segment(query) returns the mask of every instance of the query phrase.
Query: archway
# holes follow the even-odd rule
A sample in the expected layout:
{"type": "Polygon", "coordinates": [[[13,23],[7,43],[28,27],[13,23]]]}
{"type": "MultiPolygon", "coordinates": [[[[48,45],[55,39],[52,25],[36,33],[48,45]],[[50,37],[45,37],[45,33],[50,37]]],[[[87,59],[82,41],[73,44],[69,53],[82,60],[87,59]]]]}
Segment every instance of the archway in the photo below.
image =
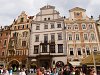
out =
{"type": "Polygon", "coordinates": [[[8,68],[11,68],[14,72],[17,71],[17,70],[19,66],[19,61],[17,60],[13,60],[9,62],[8,68]]]}
{"type": "Polygon", "coordinates": [[[65,64],[61,61],[57,61],[59,62],[56,62],[56,67],[63,67],[64,65],[65,64]]]}

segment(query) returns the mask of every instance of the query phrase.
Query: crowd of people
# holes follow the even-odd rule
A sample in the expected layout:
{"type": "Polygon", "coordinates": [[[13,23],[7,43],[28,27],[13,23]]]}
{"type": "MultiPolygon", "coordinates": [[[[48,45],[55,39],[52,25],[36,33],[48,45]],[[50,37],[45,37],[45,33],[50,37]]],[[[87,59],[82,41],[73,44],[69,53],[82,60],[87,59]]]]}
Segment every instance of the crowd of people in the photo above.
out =
{"type": "MultiPolygon", "coordinates": [[[[30,69],[28,70],[24,68],[20,69],[20,67],[17,72],[18,74],[19,75],[30,75],[28,74],[33,75],[100,75],[100,73],[96,74],[96,71],[95,73],[94,68],[84,68],[86,67],[81,68],[71,67],[67,65],[63,66],[65,67],[54,68],[44,69],[46,68],[42,67],[35,69],[30,69]]],[[[0,75],[13,75],[13,71],[12,68],[8,69],[9,70],[1,68],[0,69],[0,75]]]]}

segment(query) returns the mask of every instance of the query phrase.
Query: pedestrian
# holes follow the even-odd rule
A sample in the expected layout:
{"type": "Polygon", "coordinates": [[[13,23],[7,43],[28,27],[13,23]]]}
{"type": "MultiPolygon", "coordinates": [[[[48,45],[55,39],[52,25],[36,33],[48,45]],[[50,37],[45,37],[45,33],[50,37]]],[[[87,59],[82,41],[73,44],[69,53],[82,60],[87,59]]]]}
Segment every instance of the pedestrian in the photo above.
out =
{"type": "Polygon", "coordinates": [[[20,73],[18,74],[21,75],[26,75],[25,71],[23,70],[25,69],[21,69],[20,73]]]}
{"type": "Polygon", "coordinates": [[[38,75],[42,75],[42,71],[41,73],[40,68],[37,68],[37,70],[36,74],[38,75]]]}
{"type": "Polygon", "coordinates": [[[52,73],[50,74],[53,75],[58,75],[58,73],[56,69],[57,68],[54,68],[52,73]]]}
{"type": "Polygon", "coordinates": [[[68,65],[66,65],[65,68],[64,72],[63,70],[63,75],[70,75],[71,73],[68,65]]]}

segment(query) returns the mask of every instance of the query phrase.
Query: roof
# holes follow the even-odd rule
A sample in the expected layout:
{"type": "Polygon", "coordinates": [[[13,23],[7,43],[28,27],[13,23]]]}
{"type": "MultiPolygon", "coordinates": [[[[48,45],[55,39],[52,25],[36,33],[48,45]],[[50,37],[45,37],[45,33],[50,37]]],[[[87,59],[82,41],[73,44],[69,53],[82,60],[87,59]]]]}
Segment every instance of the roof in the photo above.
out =
{"type": "Polygon", "coordinates": [[[40,9],[40,10],[51,9],[55,9],[55,6],[47,5],[41,8],[40,9]]]}
{"type": "Polygon", "coordinates": [[[87,10],[79,7],[75,7],[75,8],[70,9],[69,12],[76,11],[80,11],[78,10],[85,11],[87,10]]]}

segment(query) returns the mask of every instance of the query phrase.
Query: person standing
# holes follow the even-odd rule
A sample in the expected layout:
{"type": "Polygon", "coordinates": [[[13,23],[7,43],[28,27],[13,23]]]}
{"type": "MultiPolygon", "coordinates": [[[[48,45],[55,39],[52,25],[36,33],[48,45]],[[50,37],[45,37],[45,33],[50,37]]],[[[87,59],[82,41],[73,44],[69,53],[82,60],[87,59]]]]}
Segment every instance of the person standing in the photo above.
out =
{"type": "Polygon", "coordinates": [[[38,68],[37,71],[36,75],[37,74],[38,75],[42,75],[42,71],[41,73],[40,68],[38,68]]]}
{"type": "Polygon", "coordinates": [[[71,73],[68,65],[66,65],[65,68],[64,72],[63,70],[63,75],[71,75],[71,73]]]}
{"type": "Polygon", "coordinates": [[[52,73],[50,74],[53,75],[58,75],[58,73],[56,69],[57,68],[54,68],[52,73]]]}

